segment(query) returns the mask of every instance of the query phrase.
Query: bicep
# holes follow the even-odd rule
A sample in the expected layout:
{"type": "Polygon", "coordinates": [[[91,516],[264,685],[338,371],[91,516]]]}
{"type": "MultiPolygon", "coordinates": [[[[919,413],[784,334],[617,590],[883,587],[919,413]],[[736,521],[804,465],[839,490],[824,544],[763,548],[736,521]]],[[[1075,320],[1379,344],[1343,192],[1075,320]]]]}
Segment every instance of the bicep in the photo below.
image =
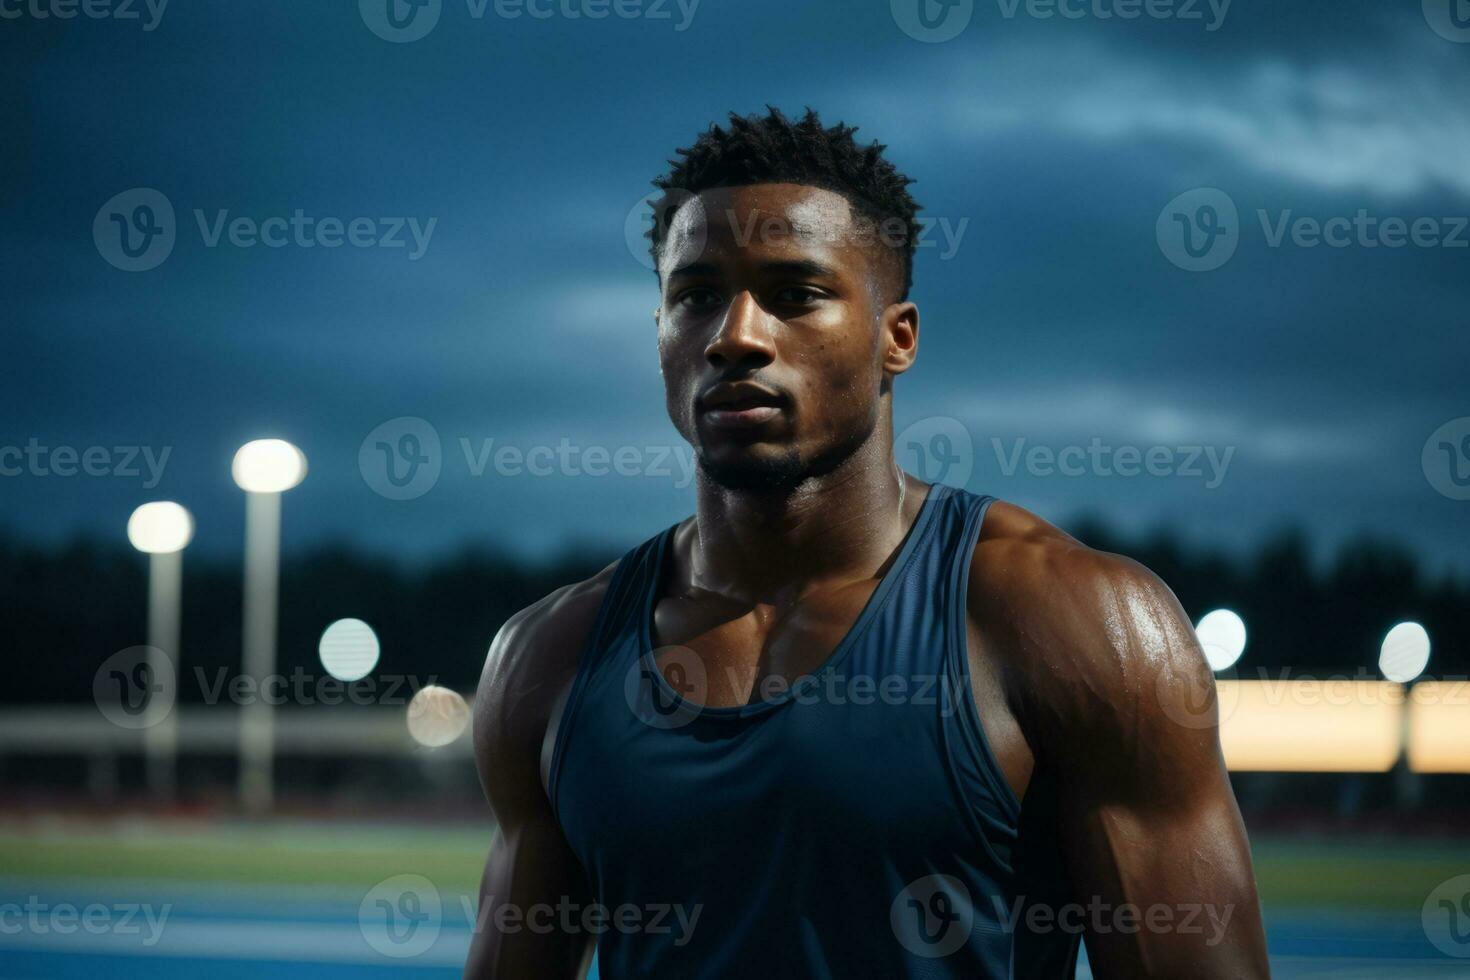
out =
{"type": "Polygon", "coordinates": [[[1090,910],[1085,935],[1095,977],[1115,977],[1257,977],[1266,976],[1262,929],[1247,839],[1231,789],[1216,751],[1199,732],[1192,732],[1175,746],[1132,759],[1120,758],[1095,776],[1060,780],[1060,832],[1075,899],[1090,910]]]}
{"type": "Polygon", "coordinates": [[[467,980],[497,980],[530,976],[573,979],[583,977],[591,956],[591,935],[578,930],[579,914],[590,902],[590,890],[580,865],[548,806],[530,811],[519,811],[499,820],[484,870],[472,943],[465,974],[467,980]],[[577,914],[568,919],[563,911],[569,907],[577,914]]]}

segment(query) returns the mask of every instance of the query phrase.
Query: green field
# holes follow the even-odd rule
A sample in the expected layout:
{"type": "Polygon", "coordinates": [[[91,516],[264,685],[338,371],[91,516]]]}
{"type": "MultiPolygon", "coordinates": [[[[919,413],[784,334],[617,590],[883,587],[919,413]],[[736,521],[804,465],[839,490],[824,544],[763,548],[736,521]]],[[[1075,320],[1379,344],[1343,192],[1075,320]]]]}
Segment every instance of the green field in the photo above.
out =
{"type": "MultiPolygon", "coordinates": [[[[27,878],[91,878],[363,888],[396,874],[422,874],[444,889],[469,892],[475,889],[490,836],[488,827],[228,822],[204,824],[140,821],[107,826],[65,823],[0,828],[0,875],[27,878]]],[[[1268,906],[1373,909],[1416,909],[1439,882],[1470,871],[1470,845],[1463,841],[1305,840],[1257,837],[1254,847],[1261,897],[1268,906]]]]}
{"type": "Polygon", "coordinates": [[[80,827],[50,827],[37,833],[0,829],[0,873],[11,877],[125,879],[337,887],[345,890],[367,888],[389,876],[407,873],[424,875],[444,889],[472,891],[477,887],[491,835],[489,828],[339,825],[325,824],[226,823],[184,826],[141,823],[104,832],[80,827]]]}

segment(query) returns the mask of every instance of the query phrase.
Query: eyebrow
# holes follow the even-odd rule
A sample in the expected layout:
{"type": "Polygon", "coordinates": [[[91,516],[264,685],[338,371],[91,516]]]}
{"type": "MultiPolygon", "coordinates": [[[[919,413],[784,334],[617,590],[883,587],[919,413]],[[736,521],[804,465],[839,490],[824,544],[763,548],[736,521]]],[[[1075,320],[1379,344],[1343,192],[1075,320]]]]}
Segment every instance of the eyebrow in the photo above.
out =
{"type": "MultiPolygon", "coordinates": [[[[834,268],[812,260],[781,260],[761,263],[758,267],[758,272],[763,275],[772,275],[796,278],[835,278],[839,274],[834,268]]],[[[684,278],[717,277],[721,271],[717,265],[707,262],[693,262],[673,270],[669,274],[669,279],[684,278]]]]}

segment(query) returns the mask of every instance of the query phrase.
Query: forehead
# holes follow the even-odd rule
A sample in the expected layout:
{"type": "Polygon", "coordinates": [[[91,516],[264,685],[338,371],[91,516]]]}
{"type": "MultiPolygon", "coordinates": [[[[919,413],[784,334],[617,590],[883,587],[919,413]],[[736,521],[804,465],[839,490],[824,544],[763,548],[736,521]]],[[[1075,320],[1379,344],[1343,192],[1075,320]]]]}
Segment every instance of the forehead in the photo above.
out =
{"type": "Polygon", "coordinates": [[[795,184],[758,184],[709,189],[683,203],[672,217],[662,252],[661,270],[667,273],[696,262],[720,262],[745,257],[769,259],[817,258],[846,266],[858,262],[853,271],[865,272],[868,267],[867,246],[872,245],[872,230],[866,227],[845,197],[827,189],[795,184]]]}

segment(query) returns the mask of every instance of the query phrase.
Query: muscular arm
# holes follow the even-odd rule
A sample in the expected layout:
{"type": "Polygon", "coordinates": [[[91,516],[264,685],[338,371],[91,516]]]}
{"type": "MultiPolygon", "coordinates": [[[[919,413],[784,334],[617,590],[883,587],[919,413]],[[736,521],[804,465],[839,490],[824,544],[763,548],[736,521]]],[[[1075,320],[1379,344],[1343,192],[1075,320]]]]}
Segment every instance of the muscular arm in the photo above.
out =
{"type": "Polygon", "coordinates": [[[1057,807],[1053,819],[1072,886],[1073,900],[1085,908],[1085,938],[1094,975],[1099,978],[1263,978],[1270,975],[1248,842],[1220,752],[1213,680],[1188,620],[1172,593],[1150,572],[1130,560],[1093,551],[1020,510],[998,505],[997,533],[982,538],[972,575],[971,604],[978,621],[992,624],[994,639],[1016,684],[1022,727],[1035,757],[1035,780],[1045,782],[1057,807]]]}
{"type": "Polygon", "coordinates": [[[525,977],[570,980],[584,976],[594,951],[591,935],[565,933],[555,912],[528,919],[534,908],[569,903],[584,908],[592,901],[589,885],[555,818],[543,781],[556,719],[575,674],[586,635],[591,629],[611,568],[594,579],[559,591],[508,620],[493,643],[475,696],[474,741],[480,779],[497,824],[481,884],[479,911],[464,975],[467,980],[518,980],[525,977]]]}

